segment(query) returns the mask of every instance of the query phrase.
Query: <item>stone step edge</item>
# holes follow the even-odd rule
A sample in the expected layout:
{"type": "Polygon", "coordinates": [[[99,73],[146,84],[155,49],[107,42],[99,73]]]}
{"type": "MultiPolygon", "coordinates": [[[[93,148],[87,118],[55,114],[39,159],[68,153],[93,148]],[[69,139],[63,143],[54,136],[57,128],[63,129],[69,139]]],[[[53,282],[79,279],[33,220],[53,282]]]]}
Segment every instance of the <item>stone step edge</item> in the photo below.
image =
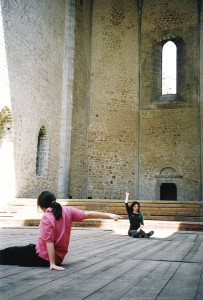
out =
{"type": "MultiPolygon", "coordinates": [[[[171,221],[149,220],[145,220],[145,224],[144,229],[150,228],[152,229],[157,228],[160,230],[172,229],[173,230],[180,231],[184,230],[197,231],[203,231],[203,222],[197,222],[171,221]]],[[[129,226],[129,221],[127,220],[120,220],[116,222],[112,220],[105,219],[98,219],[96,220],[90,219],[82,222],[74,222],[73,225],[75,227],[88,227],[110,229],[112,230],[120,228],[128,230],[129,226]]],[[[5,227],[15,227],[34,226],[38,226],[40,221],[39,219],[21,219],[17,219],[5,218],[0,220],[0,227],[4,228],[5,227]]]]}

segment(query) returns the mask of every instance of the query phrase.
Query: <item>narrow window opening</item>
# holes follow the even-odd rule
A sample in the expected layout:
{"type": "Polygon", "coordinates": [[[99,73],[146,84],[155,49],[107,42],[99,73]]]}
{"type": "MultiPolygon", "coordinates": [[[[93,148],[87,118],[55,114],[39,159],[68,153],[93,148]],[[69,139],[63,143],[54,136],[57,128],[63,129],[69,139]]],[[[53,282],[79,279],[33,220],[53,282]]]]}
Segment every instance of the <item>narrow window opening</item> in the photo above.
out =
{"type": "Polygon", "coordinates": [[[36,175],[39,176],[47,176],[48,174],[48,138],[45,127],[43,125],[39,132],[38,139],[37,149],[36,168],[36,175]]]}
{"type": "Polygon", "coordinates": [[[177,189],[176,184],[172,183],[162,183],[160,189],[160,200],[177,200],[177,189]]]}
{"type": "Polygon", "coordinates": [[[171,41],[167,41],[169,42],[165,43],[162,49],[162,95],[172,94],[176,94],[177,92],[177,49],[176,44],[171,41]]]}

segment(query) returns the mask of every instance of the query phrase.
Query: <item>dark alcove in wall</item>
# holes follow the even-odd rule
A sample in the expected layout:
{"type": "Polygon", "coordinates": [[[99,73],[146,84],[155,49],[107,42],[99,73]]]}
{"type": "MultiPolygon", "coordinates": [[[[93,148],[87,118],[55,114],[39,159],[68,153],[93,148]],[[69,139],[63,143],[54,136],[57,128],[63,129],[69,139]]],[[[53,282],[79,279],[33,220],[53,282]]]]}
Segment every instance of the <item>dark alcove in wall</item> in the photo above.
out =
{"type": "Polygon", "coordinates": [[[160,200],[177,200],[177,188],[175,183],[162,183],[160,187],[160,200]]]}

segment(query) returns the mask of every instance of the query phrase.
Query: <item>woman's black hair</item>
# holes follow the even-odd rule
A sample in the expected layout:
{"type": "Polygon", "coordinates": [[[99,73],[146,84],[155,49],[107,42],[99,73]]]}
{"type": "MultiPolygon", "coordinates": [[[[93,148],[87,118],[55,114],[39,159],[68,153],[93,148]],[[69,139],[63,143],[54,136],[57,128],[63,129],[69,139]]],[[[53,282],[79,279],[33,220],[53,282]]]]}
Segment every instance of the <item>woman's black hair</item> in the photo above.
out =
{"type": "Polygon", "coordinates": [[[54,194],[48,191],[43,191],[38,197],[37,201],[37,205],[41,208],[46,208],[51,207],[53,209],[53,213],[55,217],[56,220],[59,220],[62,215],[62,206],[58,203],[56,202],[56,198],[54,194]]]}
{"type": "Polygon", "coordinates": [[[136,205],[138,205],[138,212],[140,212],[140,203],[137,201],[136,201],[132,202],[132,204],[130,206],[130,208],[133,212],[133,207],[136,205]]]}

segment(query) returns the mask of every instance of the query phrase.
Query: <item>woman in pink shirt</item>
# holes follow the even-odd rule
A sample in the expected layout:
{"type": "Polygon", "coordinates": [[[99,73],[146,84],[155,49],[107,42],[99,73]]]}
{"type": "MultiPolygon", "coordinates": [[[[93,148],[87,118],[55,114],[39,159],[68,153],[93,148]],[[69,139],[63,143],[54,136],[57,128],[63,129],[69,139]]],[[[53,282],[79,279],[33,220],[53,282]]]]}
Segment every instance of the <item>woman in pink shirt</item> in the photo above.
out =
{"type": "Polygon", "coordinates": [[[92,211],[85,211],[70,207],[63,207],[56,201],[56,197],[50,191],[44,191],[39,196],[37,202],[38,208],[39,206],[44,213],[39,226],[40,234],[37,244],[30,244],[26,246],[11,247],[1,250],[0,251],[0,264],[9,265],[34,266],[48,267],[52,270],[62,271],[64,268],[60,266],[64,258],[67,253],[70,240],[72,222],[82,222],[84,219],[111,218],[116,221],[121,217],[115,214],[92,211]]]}

